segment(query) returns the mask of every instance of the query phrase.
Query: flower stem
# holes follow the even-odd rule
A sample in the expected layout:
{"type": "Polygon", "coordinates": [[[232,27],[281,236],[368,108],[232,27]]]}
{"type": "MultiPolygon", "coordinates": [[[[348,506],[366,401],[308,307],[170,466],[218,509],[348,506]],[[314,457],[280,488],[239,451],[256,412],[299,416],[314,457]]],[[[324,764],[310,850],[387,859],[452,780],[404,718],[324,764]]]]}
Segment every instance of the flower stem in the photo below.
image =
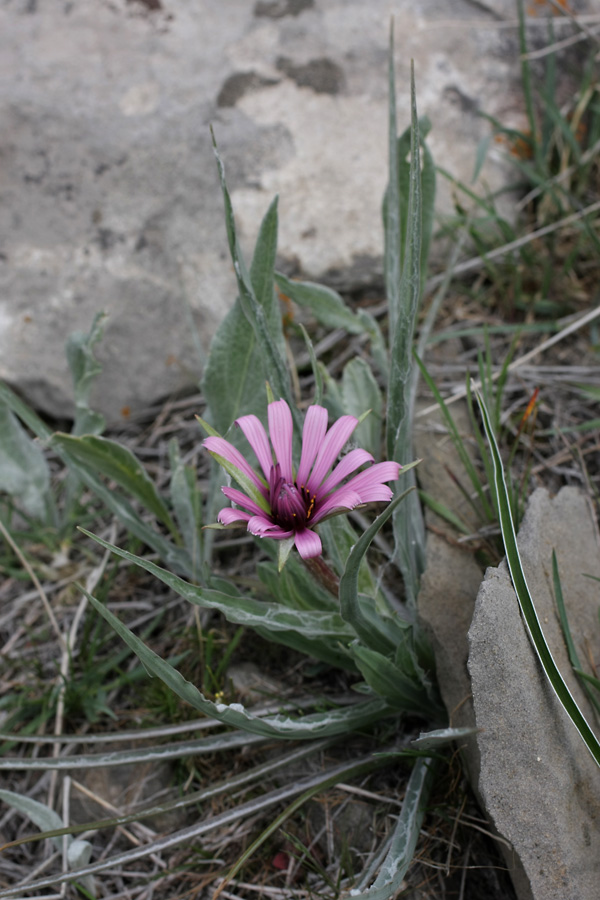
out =
{"type": "Polygon", "coordinates": [[[339,594],[339,580],[335,574],[325,562],[321,556],[303,559],[305,566],[317,581],[337,599],[339,594]]]}

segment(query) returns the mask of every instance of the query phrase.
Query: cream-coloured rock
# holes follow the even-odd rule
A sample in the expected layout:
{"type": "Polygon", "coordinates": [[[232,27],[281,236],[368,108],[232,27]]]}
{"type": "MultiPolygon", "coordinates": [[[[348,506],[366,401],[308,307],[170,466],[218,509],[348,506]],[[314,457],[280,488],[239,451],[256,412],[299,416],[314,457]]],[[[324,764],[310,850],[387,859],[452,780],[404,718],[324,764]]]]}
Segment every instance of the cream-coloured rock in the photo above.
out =
{"type": "MultiPolygon", "coordinates": [[[[198,379],[210,338],[235,295],[209,129],[212,122],[226,166],[243,245],[251,248],[261,218],[276,191],[281,194],[280,262],[290,271],[350,288],[381,279],[382,235],[380,208],[386,178],[387,59],[390,16],[395,18],[399,130],[409,123],[409,64],[415,59],[419,110],[434,122],[429,142],[437,162],[462,181],[471,181],[478,143],[490,130],[480,110],[510,121],[521,115],[515,14],[505,0],[474,4],[468,0],[397,1],[327,0],[199,0],[193,4],[166,0],[88,0],[58,3],[17,0],[0,8],[0,375],[48,412],[63,416],[71,410],[71,393],[63,347],[71,330],[87,331],[98,309],[110,314],[105,339],[98,353],[105,365],[93,400],[113,420],[198,379]]],[[[481,176],[492,190],[504,184],[507,175],[494,146],[481,176]]],[[[440,178],[440,210],[451,205],[451,188],[440,178]]]]}

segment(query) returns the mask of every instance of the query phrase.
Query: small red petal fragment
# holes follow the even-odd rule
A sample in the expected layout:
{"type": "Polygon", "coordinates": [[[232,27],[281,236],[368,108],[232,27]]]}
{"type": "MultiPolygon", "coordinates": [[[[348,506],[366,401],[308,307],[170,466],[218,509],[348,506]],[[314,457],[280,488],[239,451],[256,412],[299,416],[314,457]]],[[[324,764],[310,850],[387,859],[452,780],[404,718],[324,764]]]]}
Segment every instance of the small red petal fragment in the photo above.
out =
{"type": "Polygon", "coordinates": [[[288,869],[290,860],[289,855],[283,851],[279,851],[273,858],[272,862],[272,866],[277,869],[286,871],[288,869]]]}

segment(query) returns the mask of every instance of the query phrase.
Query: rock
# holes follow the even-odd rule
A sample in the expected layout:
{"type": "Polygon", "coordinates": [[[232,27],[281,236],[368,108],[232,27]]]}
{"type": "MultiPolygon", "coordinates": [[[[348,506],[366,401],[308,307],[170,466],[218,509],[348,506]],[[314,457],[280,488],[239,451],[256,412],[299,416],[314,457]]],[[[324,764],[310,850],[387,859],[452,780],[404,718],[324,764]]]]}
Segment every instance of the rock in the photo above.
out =
{"type": "MultiPolygon", "coordinates": [[[[281,192],[280,257],[285,270],[349,287],[380,280],[382,248],[381,199],[386,180],[386,115],[389,3],[303,0],[201,0],[191,5],[168,0],[101,0],[95,3],[39,3],[35,0],[16,0],[0,9],[0,48],[5,76],[0,86],[0,234],[0,286],[0,375],[45,411],[62,417],[72,411],[71,392],[63,348],[69,332],[89,329],[95,312],[103,309],[111,316],[99,355],[105,367],[92,400],[112,420],[196,381],[212,334],[235,295],[208,125],[213,122],[227,170],[243,244],[249,248],[273,193],[281,192]]],[[[490,131],[481,109],[504,120],[520,115],[521,97],[515,83],[518,56],[513,6],[504,0],[477,4],[475,19],[471,0],[420,2],[395,3],[399,129],[407,125],[409,60],[415,58],[420,111],[435,123],[429,142],[435,157],[457,178],[470,183],[479,141],[490,131]]],[[[495,147],[481,175],[491,193],[505,183],[506,172],[495,147]]],[[[441,209],[450,208],[450,188],[440,180],[441,209]]]]}
{"type": "MultiPolygon", "coordinates": [[[[515,882],[520,900],[590,900],[598,895],[600,880],[600,771],[552,691],[527,636],[507,569],[504,563],[498,569],[489,569],[479,592],[470,633],[469,671],[471,676],[480,763],[479,792],[499,833],[513,845],[516,862],[522,867],[523,879],[515,882]]],[[[537,612],[555,661],[590,725],[595,726],[592,710],[571,670],[553,602],[551,558],[553,548],[557,554],[561,583],[573,638],[584,669],[590,673],[589,659],[600,660],[600,630],[598,620],[598,585],[583,573],[600,576],[600,540],[589,500],[576,489],[566,487],[553,499],[541,488],[531,496],[518,538],[523,564],[537,612]]]]}
{"type": "MultiPolygon", "coordinates": [[[[427,566],[422,578],[418,599],[419,620],[426,630],[435,655],[437,677],[450,725],[454,727],[474,727],[475,722],[467,664],[469,648],[467,636],[483,572],[470,549],[458,543],[459,533],[442,518],[426,507],[427,541],[427,566]]],[[[439,411],[427,416],[424,421],[418,418],[415,430],[415,455],[422,459],[417,471],[421,488],[454,513],[475,533],[481,522],[480,516],[470,505],[449,472],[466,486],[467,479],[462,464],[439,411]]],[[[463,757],[472,781],[477,782],[478,758],[476,743],[473,737],[462,741],[463,757]]],[[[467,447],[471,428],[466,405],[462,402],[452,408],[453,420],[467,447]]]]}

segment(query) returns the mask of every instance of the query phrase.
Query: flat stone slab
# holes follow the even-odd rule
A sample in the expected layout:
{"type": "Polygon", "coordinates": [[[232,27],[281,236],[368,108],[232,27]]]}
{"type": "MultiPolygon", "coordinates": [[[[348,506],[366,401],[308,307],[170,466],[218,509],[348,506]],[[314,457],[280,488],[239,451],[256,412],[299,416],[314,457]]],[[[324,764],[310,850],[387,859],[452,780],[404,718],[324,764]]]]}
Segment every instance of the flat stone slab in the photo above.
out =
{"type": "MultiPolygon", "coordinates": [[[[530,643],[505,563],[495,569],[488,569],[478,595],[469,636],[470,648],[469,661],[480,763],[478,791],[499,834],[510,842],[523,877],[515,881],[520,900],[592,900],[600,895],[600,771],[550,687],[530,643]]],[[[585,671],[593,674],[588,660],[600,663],[599,585],[584,575],[600,576],[600,544],[595,516],[587,497],[575,488],[565,487],[552,499],[544,488],[534,491],[517,537],[523,565],[540,622],[557,665],[591,726],[599,733],[590,705],[572,673],[553,600],[551,556],[556,551],[562,588],[573,639],[585,671]]]]}
{"type": "MultiPolygon", "coordinates": [[[[105,339],[98,353],[105,367],[92,399],[112,421],[197,381],[212,333],[236,295],[227,248],[221,200],[209,133],[212,122],[224,159],[243,246],[251,248],[261,219],[274,194],[280,193],[280,264],[288,271],[349,289],[382,280],[381,200],[387,177],[387,64],[390,5],[383,0],[366,3],[346,0],[196,0],[98,0],[94,3],[17,0],[0,8],[0,374],[43,410],[62,417],[73,409],[63,343],[71,331],[87,331],[97,310],[109,313],[105,339]]],[[[429,142],[436,162],[470,186],[478,145],[491,129],[480,110],[513,125],[522,121],[515,9],[512,1],[400,0],[394,4],[399,131],[409,123],[409,69],[415,59],[419,111],[434,123],[429,142]]],[[[493,193],[510,177],[500,148],[493,144],[480,177],[493,193]]],[[[438,210],[452,210],[452,186],[440,177],[438,210]]],[[[547,29],[531,20],[532,38],[545,40],[547,29]]]]}

